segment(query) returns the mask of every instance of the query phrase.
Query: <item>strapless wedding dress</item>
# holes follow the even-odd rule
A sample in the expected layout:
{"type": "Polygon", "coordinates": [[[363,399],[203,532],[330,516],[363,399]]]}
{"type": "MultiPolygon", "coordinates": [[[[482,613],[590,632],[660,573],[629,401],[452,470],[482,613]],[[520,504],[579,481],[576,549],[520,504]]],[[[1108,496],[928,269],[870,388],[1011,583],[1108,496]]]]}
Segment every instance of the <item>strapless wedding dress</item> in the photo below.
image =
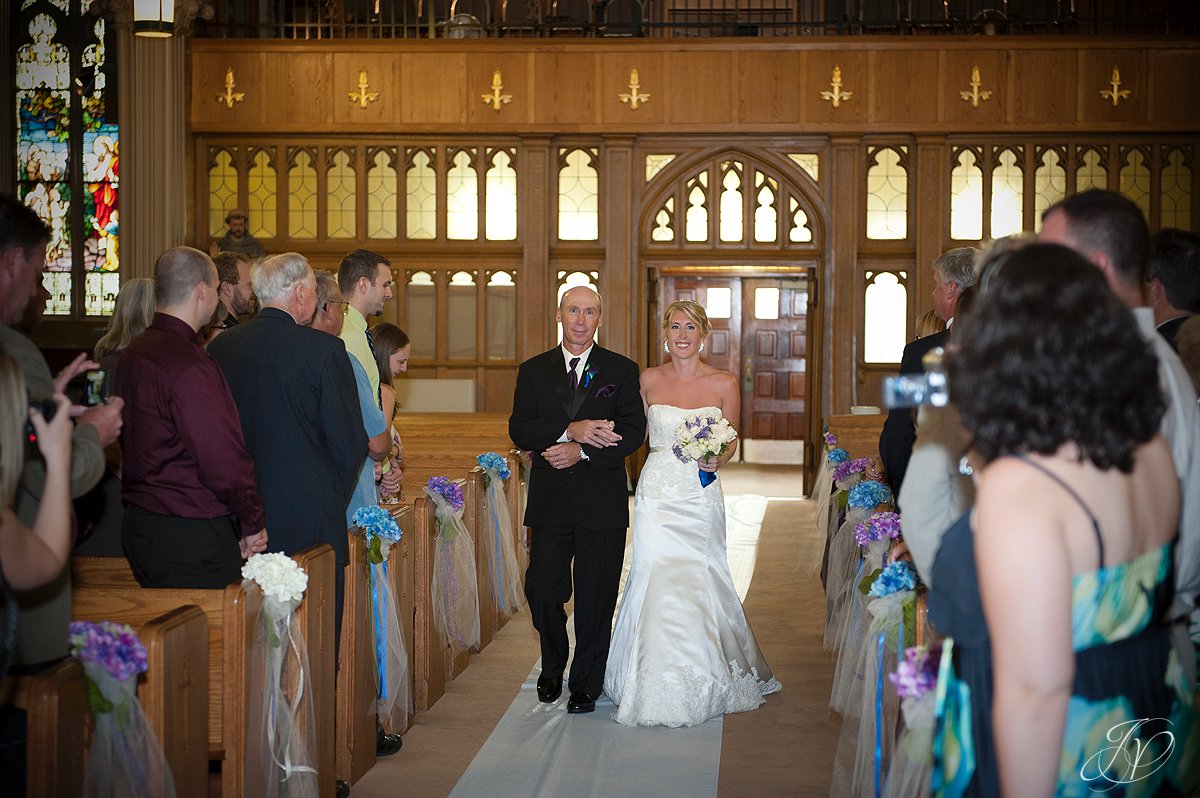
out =
{"type": "Polygon", "coordinates": [[[658,404],[650,406],[648,416],[651,452],[639,479],[634,503],[632,564],[610,648],[604,691],[618,707],[613,719],[625,725],[688,727],[724,713],[753,710],[763,703],[763,697],[780,689],[758,647],[733,584],[726,554],[725,511],[720,479],[701,489],[695,462],[682,463],[671,451],[677,426],[691,410],[658,404]]]}

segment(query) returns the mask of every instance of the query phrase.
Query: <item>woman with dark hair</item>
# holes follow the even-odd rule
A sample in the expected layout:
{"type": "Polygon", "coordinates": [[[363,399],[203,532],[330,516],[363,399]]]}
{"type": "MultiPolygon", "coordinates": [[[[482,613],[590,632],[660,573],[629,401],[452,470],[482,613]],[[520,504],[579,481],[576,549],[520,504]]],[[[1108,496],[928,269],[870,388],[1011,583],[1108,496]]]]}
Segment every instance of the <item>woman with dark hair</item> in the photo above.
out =
{"type": "Polygon", "coordinates": [[[1099,269],[1071,250],[1057,245],[1035,244],[999,254],[982,266],[979,301],[962,323],[969,328],[945,362],[952,397],[970,437],[977,489],[976,506],[946,533],[934,563],[929,615],[939,630],[953,639],[944,645],[933,780],[934,794],[1023,796],[1109,794],[1183,795],[1196,780],[1194,748],[1200,738],[1191,686],[1183,676],[1164,618],[1173,594],[1171,548],[1179,518],[1179,487],[1168,447],[1157,431],[1164,407],[1155,358],[1128,310],[1111,294],[1099,269]]]}
{"type": "MultiPolygon", "coordinates": [[[[381,462],[380,467],[381,473],[386,474],[392,469],[398,469],[402,456],[402,447],[400,438],[393,425],[393,419],[396,408],[396,396],[393,381],[398,374],[406,372],[408,361],[411,355],[411,346],[410,339],[404,331],[395,325],[385,322],[371,328],[370,335],[373,351],[380,372],[380,391],[381,407],[385,419],[391,429],[393,448],[388,458],[381,462]]],[[[380,496],[381,500],[391,497],[380,496]]]]}

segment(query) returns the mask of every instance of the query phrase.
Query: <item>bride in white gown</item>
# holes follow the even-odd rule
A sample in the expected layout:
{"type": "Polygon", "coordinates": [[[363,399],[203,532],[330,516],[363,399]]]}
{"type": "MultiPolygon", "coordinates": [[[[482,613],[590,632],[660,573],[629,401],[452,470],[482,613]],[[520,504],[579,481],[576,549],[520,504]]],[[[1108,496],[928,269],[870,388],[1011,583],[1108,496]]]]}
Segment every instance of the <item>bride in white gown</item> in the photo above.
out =
{"type": "Polygon", "coordinates": [[[699,355],[711,327],[702,306],[689,300],[673,302],[662,317],[669,362],[641,373],[641,392],[648,409],[650,453],[639,479],[634,503],[632,564],[610,648],[603,691],[618,707],[613,719],[627,725],[684,727],[695,725],[722,714],[752,710],[763,704],[763,697],[780,689],[759,649],[731,579],[726,553],[725,513],[720,478],[705,488],[700,485],[696,466],[715,473],[736,451],[736,439],[718,459],[683,463],[672,452],[676,428],[687,413],[700,409],[715,409],[736,424],[741,403],[737,379],[700,361],[699,355]]]}

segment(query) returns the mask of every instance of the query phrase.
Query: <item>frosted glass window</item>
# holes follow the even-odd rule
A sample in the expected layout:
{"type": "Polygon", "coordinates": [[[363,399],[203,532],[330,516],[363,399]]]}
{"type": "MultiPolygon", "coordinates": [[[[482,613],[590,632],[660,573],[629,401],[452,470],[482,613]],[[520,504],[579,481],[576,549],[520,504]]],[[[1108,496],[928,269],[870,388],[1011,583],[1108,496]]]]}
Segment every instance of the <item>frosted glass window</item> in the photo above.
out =
{"type": "Polygon", "coordinates": [[[422,271],[411,274],[405,292],[406,316],[406,327],[410,335],[413,358],[431,359],[436,358],[437,351],[436,332],[437,328],[436,309],[436,289],[431,274],[422,271]]]}
{"type": "Polygon", "coordinates": [[[893,272],[867,273],[867,285],[865,290],[864,345],[864,362],[869,363],[899,363],[906,339],[907,289],[893,272]]]}
{"type": "Polygon", "coordinates": [[[1107,173],[1101,153],[1095,149],[1090,148],[1083,151],[1080,156],[1080,165],[1076,171],[1076,192],[1082,192],[1093,188],[1106,190],[1108,183],[1107,173]]]}
{"type": "Polygon", "coordinates": [[[758,242],[775,242],[778,238],[778,215],[776,210],[777,200],[777,185],[775,181],[759,172],[755,172],[755,180],[757,189],[754,216],[754,239],[758,242]]]}
{"type": "Polygon", "coordinates": [[[790,198],[791,228],[789,232],[789,241],[796,243],[807,243],[812,241],[813,237],[807,214],[800,206],[796,198],[790,198]]]}
{"type": "Polygon", "coordinates": [[[971,150],[963,150],[959,154],[951,175],[951,238],[959,240],[978,240],[982,239],[983,201],[982,172],[978,165],[976,155],[971,150]]]}
{"type": "Polygon", "coordinates": [[[1145,216],[1149,218],[1150,198],[1150,172],[1146,162],[1146,158],[1142,150],[1134,148],[1125,148],[1123,154],[1124,158],[1120,173],[1120,193],[1132,200],[1142,211],[1145,216]]]}
{"type": "Polygon", "coordinates": [[[593,241],[598,239],[598,196],[599,178],[595,163],[598,153],[594,150],[575,149],[560,151],[560,156],[565,153],[564,163],[559,172],[558,199],[558,239],[563,240],[593,241]]]}
{"type": "Polygon", "coordinates": [[[1014,150],[1006,148],[1000,154],[992,173],[991,224],[991,237],[996,238],[1019,233],[1023,230],[1023,175],[1014,150]]]}
{"type": "Polygon", "coordinates": [[[907,238],[907,171],[901,164],[901,152],[906,152],[906,148],[890,148],[872,148],[867,151],[874,161],[867,171],[867,184],[866,235],[869,240],[898,240],[907,238]]]}
{"type": "Polygon", "coordinates": [[[317,176],[311,151],[300,149],[291,151],[288,173],[288,236],[297,239],[314,239],[317,235],[317,176]]]}
{"type": "Polygon", "coordinates": [[[432,163],[432,154],[425,150],[410,151],[410,160],[406,175],[406,238],[427,240],[436,238],[437,222],[437,204],[436,175],[432,163]]]}
{"type": "Polygon", "coordinates": [[[208,173],[209,191],[209,217],[210,223],[209,232],[210,236],[217,237],[223,235],[226,226],[224,221],[229,212],[237,207],[237,188],[238,176],[234,160],[234,152],[222,147],[212,157],[208,173]]]}
{"type": "Polygon", "coordinates": [[[761,287],[755,288],[754,305],[755,319],[764,320],[774,320],[779,318],[780,289],[776,287],[761,287]]]}
{"type": "Polygon", "coordinates": [[[398,177],[391,152],[380,150],[374,154],[368,166],[367,181],[367,234],[368,238],[395,239],[397,234],[398,177]]]}
{"type": "Polygon", "coordinates": [[[474,278],[469,272],[459,271],[452,275],[448,288],[447,322],[448,344],[448,357],[454,359],[474,359],[476,355],[476,331],[478,315],[476,295],[476,287],[474,278]]]}
{"type": "Polygon", "coordinates": [[[787,156],[802,169],[815,181],[819,181],[819,155],[811,153],[791,153],[787,156]]]}
{"type": "Polygon", "coordinates": [[[674,197],[669,197],[655,216],[655,225],[651,233],[651,239],[655,242],[670,242],[674,240],[674,197]]]}
{"type": "MultiPolygon", "coordinates": [[[[598,272],[570,272],[558,271],[559,286],[556,298],[556,308],[561,301],[562,297],[567,290],[577,286],[586,286],[595,291],[600,292],[597,286],[598,272]]],[[[556,324],[557,341],[562,342],[562,329],[561,324],[556,324]]],[[[597,341],[599,334],[599,330],[597,330],[597,341]]]]}
{"type": "Polygon", "coordinates": [[[670,154],[651,154],[646,156],[645,161],[645,180],[648,183],[677,156],[670,154]]]}
{"type": "Polygon", "coordinates": [[[732,317],[732,289],[728,287],[707,287],[704,305],[707,315],[711,319],[727,319],[732,317]]]}
{"type": "Polygon", "coordinates": [[[742,163],[734,161],[722,163],[722,190],[720,200],[720,216],[719,220],[720,240],[724,242],[737,242],[743,240],[744,234],[742,179],[742,163]]]}
{"type": "Polygon", "coordinates": [[[52,271],[45,271],[42,275],[42,282],[49,295],[46,306],[45,315],[69,315],[71,311],[72,272],[52,271]]]}
{"type": "Polygon", "coordinates": [[[514,278],[508,272],[498,271],[491,275],[485,289],[486,319],[485,342],[485,357],[489,360],[516,360],[516,354],[516,290],[514,278]]]}
{"type": "Polygon", "coordinates": [[[452,240],[474,240],[478,238],[478,193],[479,189],[476,170],[473,164],[473,153],[469,151],[458,151],[453,158],[452,164],[447,176],[447,237],[452,240]]]}
{"type": "Polygon", "coordinates": [[[1161,203],[1160,226],[1190,229],[1191,223],[1190,191],[1192,179],[1191,170],[1181,149],[1176,148],[1170,151],[1162,171],[1161,188],[1161,203]]]}
{"type": "Polygon", "coordinates": [[[352,238],[356,236],[356,173],[352,153],[344,149],[337,149],[332,153],[327,170],[327,237],[332,238],[352,238]]]}
{"type": "Polygon", "coordinates": [[[115,300],[120,287],[120,275],[116,272],[90,271],[85,274],[85,316],[111,316],[115,308],[115,300]]]}
{"type": "Polygon", "coordinates": [[[257,238],[272,238],[276,237],[277,215],[277,176],[271,155],[268,151],[260,149],[253,152],[248,177],[248,222],[249,232],[257,238]]]}
{"type": "Polygon", "coordinates": [[[1066,171],[1062,165],[1059,153],[1053,149],[1048,149],[1041,154],[1040,162],[1035,171],[1035,202],[1034,225],[1035,232],[1041,229],[1042,216],[1047,209],[1065,197],[1066,189],[1066,171]]]}
{"type": "Polygon", "coordinates": [[[685,234],[686,240],[690,242],[704,242],[708,240],[708,233],[707,186],[707,172],[701,172],[698,176],[689,181],[687,189],[687,199],[688,207],[686,211],[685,234]]]}
{"type": "Polygon", "coordinates": [[[495,153],[485,177],[485,235],[488,240],[515,240],[517,233],[517,176],[512,164],[512,157],[509,152],[501,150],[495,153]]]}

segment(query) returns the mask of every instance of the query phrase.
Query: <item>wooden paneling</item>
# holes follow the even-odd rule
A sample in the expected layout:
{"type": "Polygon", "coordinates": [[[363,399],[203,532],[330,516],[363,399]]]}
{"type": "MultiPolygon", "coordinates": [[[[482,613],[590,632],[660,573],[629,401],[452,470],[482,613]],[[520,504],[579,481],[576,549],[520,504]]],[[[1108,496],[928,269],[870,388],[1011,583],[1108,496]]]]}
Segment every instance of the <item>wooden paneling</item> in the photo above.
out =
{"type": "Polygon", "coordinates": [[[595,71],[595,59],[592,53],[554,51],[536,54],[535,59],[536,88],[534,101],[536,123],[562,126],[566,129],[572,129],[582,125],[588,125],[596,120],[597,82],[595,71]]]}
{"type": "Polygon", "coordinates": [[[381,59],[369,58],[368,54],[356,52],[334,54],[332,66],[332,82],[328,84],[331,90],[327,92],[329,109],[324,118],[331,118],[344,129],[352,129],[365,126],[373,129],[394,123],[400,90],[396,62],[392,59],[381,59]],[[364,106],[359,100],[351,98],[349,94],[360,95],[360,73],[365,71],[367,84],[365,91],[368,97],[374,95],[376,99],[367,101],[364,106]]]}
{"type": "Polygon", "coordinates": [[[870,103],[869,114],[873,123],[884,123],[917,118],[937,118],[938,94],[929,88],[937,85],[938,65],[938,53],[934,50],[916,52],[884,50],[870,53],[870,84],[861,88],[870,90],[861,97],[870,103]]]}
{"type": "Polygon", "coordinates": [[[948,50],[942,54],[941,83],[945,89],[939,94],[943,109],[941,118],[949,125],[953,126],[986,124],[993,127],[1005,118],[1008,93],[1006,85],[1007,78],[1005,50],[948,50]],[[980,99],[977,107],[973,107],[970,100],[963,100],[960,92],[971,92],[972,71],[977,65],[980,73],[980,94],[990,90],[990,99],[980,99]]]}
{"type": "Polygon", "coordinates": [[[874,79],[868,68],[868,53],[863,51],[822,51],[806,53],[802,99],[806,107],[805,120],[810,124],[840,128],[853,127],[860,128],[866,122],[870,88],[874,79]],[[849,99],[841,99],[838,106],[834,107],[831,100],[822,100],[821,93],[834,91],[831,84],[834,67],[840,67],[842,82],[841,93],[851,95],[849,99]]]}
{"type": "Polygon", "coordinates": [[[497,53],[471,54],[467,60],[467,109],[468,123],[482,128],[493,127],[507,128],[514,123],[527,123],[533,116],[533,104],[531,100],[531,88],[534,82],[531,76],[529,53],[497,53]],[[483,95],[493,95],[492,86],[494,74],[499,69],[502,87],[499,94],[510,96],[509,102],[501,104],[500,110],[495,110],[492,103],[483,101],[483,95]]]}
{"type": "Polygon", "coordinates": [[[1189,123],[1194,125],[1200,105],[1200,61],[1194,50],[1167,50],[1155,52],[1149,72],[1150,111],[1155,119],[1164,124],[1189,123]]]}
{"type": "Polygon", "coordinates": [[[1017,125],[1040,125],[1049,120],[1074,118],[1075,109],[1077,72],[1077,54],[1071,49],[1023,50],[1019,56],[1010,58],[1010,85],[1007,96],[1001,100],[1010,111],[1010,118],[1017,125]]]}
{"type": "MultiPolygon", "coordinates": [[[[266,109],[281,110],[285,107],[277,103],[277,95],[271,95],[277,81],[267,78],[264,66],[268,56],[257,48],[240,48],[194,57],[192,72],[192,119],[194,128],[237,130],[262,129],[266,109]],[[242,99],[233,101],[231,107],[217,97],[226,95],[227,70],[233,70],[234,85],[231,95],[242,94],[242,99]]],[[[273,61],[273,65],[284,67],[277,72],[284,73],[290,70],[291,53],[284,58],[273,61]]],[[[317,86],[310,85],[304,101],[310,103],[315,102],[314,91],[317,86]]],[[[285,112],[279,122],[288,119],[285,112]]]]}
{"type": "MultiPolygon", "coordinates": [[[[400,78],[401,94],[398,100],[400,108],[399,118],[402,125],[461,125],[466,122],[469,96],[464,78],[467,62],[467,53],[459,51],[404,53],[400,56],[400,78]]],[[[394,109],[391,114],[394,119],[397,115],[394,109]]]]}
{"type": "MultiPolygon", "coordinates": [[[[345,93],[352,81],[335,68],[335,62],[345,61],[348,56],[334,53],[301,53],[289,54],[287,70],[279,70],[268,67],[264,73],[262,85],[264,91],[272,100],[272,116],[284,118],[291,124],[325,126],[332,119],[339,119],[334,110],[345,111],[349,104],[345,93]],[[313,86],[329,87],[327,91],[313,92],[313,86]],[[343,91],[334,91],[335,86],[343,91]]],[[[376,103],[372,106],[373,119],[377,119],[385,111],[376,103]]],[[[371,75],[373,87],[380,77],[371,75]]],[[[352,80],[357,83],[357,72],[352,80]]],[[[276,120],[267,120],[273,126],[276,120]]]]}
{"type": "Polygon", "coordinates": [[[602,123],[619,127],[627,127],[661,123],[667,118],[668,102],[674,99],[664,66],[664,55],[656,52],[636,51],[613,52],[600,55],[599,92],[598,106],[602,123]],[[649,95],[649,99],[639,102],[637,109],[632,109],[630,103],[622,102],[619,95],[630,93],[630,76],[633,69],[638,70],[639,94],[649,95]]]}
{"type": "Polygon", "coordinates": [[[666,73],[666,101],[670,110],[669,119],[684,118],[696,116],[712,120],[712,124],[725,125],[734,121],[734,112],[737,106],[733,92],[736,84],[736,77],[733,70],[734,53],[730,51],[708,53],[701,51],[671,54],[666,73]]]}
{"type": "Polygon", "coordinates": [[[738,83],[735,88],[739,99],[736,119],[743,124],[790,125],[799,122],[803,104],[798,87],[804,84],[805,61],[799,53],[790,51],[761,53],[738,52],[735,62],[738,83]]]}
{"type": "Polygon", "coordinates": [[[1148,117],[1148,104],[1146,71],[1147,61],[1145,52],[1140,50],[1101,50],[1081,50],[1079,57],[1079,69],[1078,90],[1079,102],[1078,117],[1081,122],[1088,124],[1119,122],[1129,124],[1148,117]],[[1112,100],[1101,97],[1101,91],[1112,91],[1111,80],[1114,67],[1119,70],[1120,84],[1118,91],[1130,91],[1129,97],[1121,99],[1115,107],[1112,100]]]}

